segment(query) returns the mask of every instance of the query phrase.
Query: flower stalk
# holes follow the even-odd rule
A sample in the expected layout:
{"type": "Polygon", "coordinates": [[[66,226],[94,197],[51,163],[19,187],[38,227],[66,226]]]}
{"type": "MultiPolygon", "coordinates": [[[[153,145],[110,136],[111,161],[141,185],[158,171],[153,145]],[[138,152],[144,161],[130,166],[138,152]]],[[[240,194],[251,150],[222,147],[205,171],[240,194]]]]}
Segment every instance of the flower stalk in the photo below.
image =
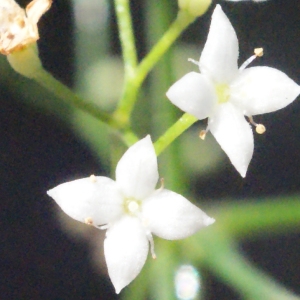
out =
{"type": "MultiPolygon", "coordinates": [[[[125,123],[129,122],[129,119],[136,101],[138,92],[147,75],[152,69],[159,60],[166,52],[170,48],[174,42],[178,37],[196,18],[184,11],[179,11],[177,17],[162,37],[147,55],[140,63],[137,67],[136,72],[131,72],[135,74],[126,83],[124,90],[123,96],[120,101],[117,109],[114,115],[123,119],[125,123]]],[[[120,17],[124,17],[121,14],[120,17]]]]}
{"type": "Polygon", "coordinates": [[[179,136],[197,121],[197,118],[187,113],[184,113],[179,119],[179,120],[170,127],[154,144],[155,150],[157,155],[159,156],[163,150],[164,150],[179,136]]]}

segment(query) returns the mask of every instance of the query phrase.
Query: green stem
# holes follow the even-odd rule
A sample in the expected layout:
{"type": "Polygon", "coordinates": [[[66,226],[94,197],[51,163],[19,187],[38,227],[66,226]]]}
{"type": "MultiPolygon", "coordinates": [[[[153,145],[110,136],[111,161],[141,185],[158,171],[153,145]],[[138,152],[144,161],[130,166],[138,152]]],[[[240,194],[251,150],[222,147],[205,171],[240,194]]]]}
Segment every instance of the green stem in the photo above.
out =
{"type": "Polygon", "coordinates": [[[124,59],[125,77],[126,79],[135,77],[135,71],[137,64],[137,54],[136,50],[133,29],[130,8],[129,0],[115,0],[115,9],[118,21],[119,35],[122,49],[123,61],[124,59]]]}
{"type": "Polygon", "coordinates": [[[127,103],[133,101],[130,99],[134,99],[134,103],[136,98],[138,89],[135,86],[135,81],[137,62],[137,53],[135,45],[134,35],[131,16],[130,9],[130,5],[129,0],[115,0],[115,8],[118,22],[119,34],[122,49],[122,53],[124,62],[125,78],[123,94],[120,101],[117,109],[114,114],[114,117],[122,122],[124,128],[129,126],[131,111],[132,110],[127,108],[127,103]]]}
{"type": "MultiPolygon", "coordinates": [[[[124,120],[124,124],[126,121],[127,123],[132,111],[137,98],[138,91],[145,79],[148,74],[158,61],[170,47],[178,37],[186,28],[190,24],[195,20],[195,17],[190,15],[184,11],[179,11],[176,19],[171,25],[160,40],[153,48],[149,54],[144,58],[140,64],[137,69],[133,80],[126,84],[123,96],[115,113],[116,118],[124,120]]],[[[125,0],[116,0],[116,2],[121,2],[125,0]]]]}
{"type": "Polygon", "coordinates": [[[226,232],[232,236],[239,237],[249,237],[250,234],[255,235],[264,233],[266,230],[278,234],[286,232],[289,230],[296,230],[300,225],[300,203],[299,196],[282,198],[278,202],[273,198],[269,200],[263,200],[259,202],[249,202],[237,205],[236,203],[227,204],[218,206],[218,210],[221,214],[216,213],[215,217],[217,221],[214,226],[225,232],[226,232]]]}
{"type": "Polygon", "coordinates": [[[184,113],[181,118],[168,129],[154,144],[157,156],[179,136],[193,124],[198,120],[197,118],[187,113],[184,113]]]}
{"type": "MultiPolygon", "coordinates": [[[[147,85],[143,90],[147,96],[144,100],[148,106],[151,113],[151,133],[153,140],[154,140],[172,124],[178,119],[178,110],[171,102],[166,100],[164,96],[166,92],[174,80],[173,75],[173,49],[170,49],[161,59],[159,63],[152,71],[147,79],[147,85]]],[[[148,1],[146,5],[146,35],[149,48],[166,32],[172,20],[172,5],[169,0],[161,0],[159,1],[148,1]],[[156,21],[153,23],[153,16],[156,16],[156,21]]],[[[178,157],[180,154],[177,143],[173,143],[160,158],[160,172],[167,180],[168,188],[176,190],[181,194],[181,187],[186,186],[184,180],[183,172],[178,167],[178,157]]]]}
{"type": "Polygon", "coordinates": [[[255,300],[255,299],[274,300],[298,300],[300,299],[291,293],[271,278],[261,271],[257,269],[244,258],[238,251],[226,234],[213,230],[208,230],[202,235],[200,240],[193,239],[193,243],[189,245],[189,249],[191,249],[191,254],[196,261],[200,259],[216,276],[221,278],[223,282],[231,286],[241,294],[243,298],[255,300]],[[205,246],[205,252],[199,251],[199,243],[205,246]]]}
{"type": "Polygon", "coordinates": [[[152,49],[147,56],[143,59],[138,67],[136,77],[137,85],[140,86],[144,80],[147,75],[158,61],[171,46],[174,42],[179,36],[196,18],[184,11],[179,10],[177,17],[166,32],[159,41],[152,49]]]}
{"type": "Polygon", "coordinates": [[[124,131],[124,133],[123,133],[121,138],[128,147],[132,146],[135,142],[136,143],[139,139],[132,130],[128,129],[129,130],[124,131]]]}
{"type": "Polygon", "coordinates": [[[49,73],[43,69],[41,69],[35,73],[33,79],[42,86],[43,86],[54,94],[58,97],[69,104],[93,116],[99,120],[109,125],[114,128],[119,128],[121,125],[119,120],[115,119],[109,114],[101,110],[99,106],[91,102],[87,101],[76,94],[63,84],[57,80],[49,73]]]}

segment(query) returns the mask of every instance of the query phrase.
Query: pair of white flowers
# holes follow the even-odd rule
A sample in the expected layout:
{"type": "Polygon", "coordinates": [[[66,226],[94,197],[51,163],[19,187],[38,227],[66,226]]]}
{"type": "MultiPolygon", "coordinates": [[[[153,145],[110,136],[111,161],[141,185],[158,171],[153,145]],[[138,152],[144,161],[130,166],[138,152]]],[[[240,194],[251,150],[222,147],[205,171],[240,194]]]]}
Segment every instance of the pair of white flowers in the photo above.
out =
{"type": "MultiPolygon", "coordinates": [[[[153,237],[151,233],[166,239],[180,239],[190,236],[203,227],[211,224],[215,221],[182,196],[163,188],[155,189],[158,180],[157,159],[151,140],[148,136],[129,148],[120,160],[116,169],[116,181],[100,176],[93,176],[62,184],[47,192],[53,198],[66,214],[77,220],[107,231],[104,243],[104,251],[109,275],[117,293],[132,281],[140,272],[146,260],[150,243],[151,255],[155,258],[153,237]]],[[[219,5],[214,10],[208,38],[199,61],[200,73],[192,72],[186,75],[172,86],[167,93],[170,100],[181,109],[201,119],[208,118],[208,127],[241,175],[245,176],[254,148],[252,130],[244,117],[273,111],[285,107],[299,95],[300,87],[283,73],[275,69],[266,67],[256,67],[245,69],[245,64],[239,70],[237,65],[238,53],[238,42],[235,31],[219,5]]]]}

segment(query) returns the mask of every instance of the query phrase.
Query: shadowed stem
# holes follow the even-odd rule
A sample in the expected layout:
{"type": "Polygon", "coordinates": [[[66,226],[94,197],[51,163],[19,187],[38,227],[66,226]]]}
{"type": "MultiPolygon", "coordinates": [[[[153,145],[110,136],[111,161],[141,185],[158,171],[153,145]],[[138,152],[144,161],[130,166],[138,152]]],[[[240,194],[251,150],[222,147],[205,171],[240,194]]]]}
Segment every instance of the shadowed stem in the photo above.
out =
{"type": "Polygon", "coordinates": [[[41,69],[36,73],[32,79],[50,91],[58,97],[67,103],[87,113],[101,121],[116,129],[123,125],[118,120],[113,118],[109,113],[103,112],[99,106],[90,101],[88,101],[76,94],[66,86],[53,77],[52,75],[43,69],[41,69]]]}
{"type": "Polygon", "coordinates": [[[228,236],[222,232],[213,229],[203,231],[200,238],[197,242],[193,238],[193,243],[189,245],[191,257],[192,255],[196,261],[200,259],[217,277],[221,278],[224,283],[231,286],[242,295],[244,299],[255,300],[259,299],[270,300],[299,300],[300,298],[288,291],[274,280],[263,272],[256,268],[241,255],[228,236]],[[205,247],[205,251],[199,251],[199,243],[205,247]]]}
{"type": "Polygon", "coordinates": [[[214,224],[182,243],[182,247],[189,249],[189,254],[193,259],[195,263],[202,263],[212,272],[224,282],[243,295],[245,299],[254,300],[258,299],[271,300],[300,300],[300,298],[292,294],[266,274],[257,269],[240,254],[237,248],[232,241],[233,238],[249,238],[249,236],[263,236],[267,231],[269,236],[271,234],[283,234],[292,230],[299,231],[300,219],[300,201],[298,196],[277,199],[260,199],[260,201],[248,201],[244,203],[238,203],[234,202],[221,205],[217,205],[217,209],[209,213],[217,220],[214,224]]]}

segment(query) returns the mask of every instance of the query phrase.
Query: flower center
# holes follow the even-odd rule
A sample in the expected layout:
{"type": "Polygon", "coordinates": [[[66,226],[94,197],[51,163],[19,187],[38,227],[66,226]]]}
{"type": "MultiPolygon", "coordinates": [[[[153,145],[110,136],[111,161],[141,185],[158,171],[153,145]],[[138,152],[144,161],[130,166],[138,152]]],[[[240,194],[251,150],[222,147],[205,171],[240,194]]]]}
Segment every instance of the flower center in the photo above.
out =
{"type": "Polygon", "coordinates": [[[130,215],[136,215],[140,209],[140,201],[137,200],[133,198],[125,198],[123,203],[125,212],[126,213],[130,215]]]}
{"type": "Polygon", "coordinates": [[[218,104],[225,103],[229,100],[230,92],[229,86],[226,84],[217,84],[215,87],[216,92],[218,99],[218,104]]]}

